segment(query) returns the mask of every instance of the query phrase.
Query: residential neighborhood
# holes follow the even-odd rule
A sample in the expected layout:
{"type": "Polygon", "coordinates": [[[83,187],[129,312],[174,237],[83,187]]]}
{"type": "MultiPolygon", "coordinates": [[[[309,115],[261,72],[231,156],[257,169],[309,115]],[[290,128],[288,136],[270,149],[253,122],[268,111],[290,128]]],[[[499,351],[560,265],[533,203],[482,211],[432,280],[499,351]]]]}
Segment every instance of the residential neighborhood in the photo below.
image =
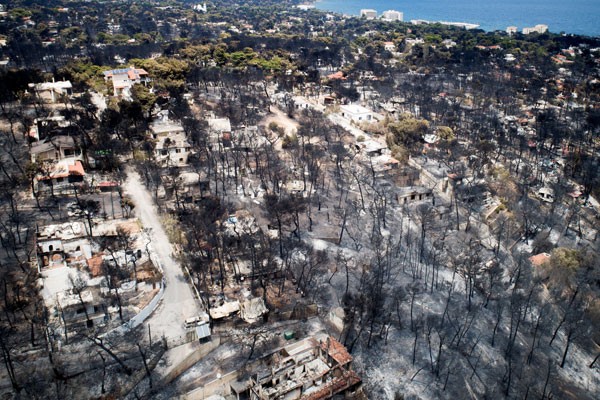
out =
{"type": "Polygon", "coordinates": [[[545,25],[489,33],[467,23],[405,23],[402,11],[363,9],[358,17],[326,12],[306,4],[253,0],[239,4],[221,0],[195,4],[179,1],[138,2],[57,0],[49,3],[18,1],[1,5],[0,17],[0,184],[1,306],[0,329],[0,392],[3,398],[162,399],[358,399],[535,398],[595,399],[600,389],[600,268],[596,262],[600,249],[600,38],[551,33],[545,25]]]}

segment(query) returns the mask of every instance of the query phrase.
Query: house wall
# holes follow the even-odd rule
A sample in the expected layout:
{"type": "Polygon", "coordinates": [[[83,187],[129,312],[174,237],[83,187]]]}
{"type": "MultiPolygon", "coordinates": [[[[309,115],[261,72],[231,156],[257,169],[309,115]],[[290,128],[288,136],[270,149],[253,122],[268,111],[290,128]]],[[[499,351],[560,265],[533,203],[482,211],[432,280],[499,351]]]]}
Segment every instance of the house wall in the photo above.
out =
{"type": "Polygon", "coordinates": [[[161,149],[155,150],[156,159],[164,165],[168,162],[172,165],[181,166],[187,165],[189,155],[190,151],[186,148],[178,147],[173,147],[168,149],[161,149]]]}
{"type": "Polygon", "coordinates": [[[87,240],[78,240],[70,242],[64,243],[63,246],[64,252],[75,256],[79,255],[83,255],[87,259],[92,258],[92,250],[90,245],[87,240]]]}
{"type": "Polygon", "coordinates": [[[56,240],[41,241],[37,243],[40,248],[42,253],[48,253],[52,252],[63,251],[63,245],[61,240],[58,239],[56,240]]]}
{"type": "Polygon", "coordinates": [[[397,194],[396,196],[399,204],[408,204],[420,201],[432,201],[433,195],[431,191],[427,192],[420,192],[401,194],[397,194]]]}
{"type": "MultiPolygon", "coordinates": [[[[83,308],[80,304],[76,304],[62,308],[62,314],[63,322],[67,324],[67,326],[72,326],[77,324],[86,323],[86,314],[83,308]]],[[[105,315],[105,309],[101,304],[83,303],[90,320],[94,322],[92,323],[95,325],[104,321],[105,315]]]]}
{"type": "Polygon", "coordinates": [[[50,192],[52,185],[52,189],[56,193],[67,193],[72,192],[73,189],[72,184],[80,183],[84,181],[84,177],[77,175],[69,175],[71,176],[60,178],[46,179],[37,181],[37,191],[50,192]]]}
{"type": "Polygon", "coordinates": [[[60,89],[56,90],[52,89],[47,89],[45,90],[40,90],[36,91],[39,98],[43,101],[49,103],[55,103],[59,101],[62,95],[68,96],[72,95],[72,89],[60,89]]]}
{"type": "Polygon", "coordinates": [[[341,113],[343,117],[351,119],[351,120],[356,122],[371,121],[373,116],[369,113],[353,113],[345,111],[341,113]]]}
{"type": "Polygon", "coordinates": [[[288,400],[295,400],[300,398],[302,394],[302,388],[297,388],[287,393],[283,396],[283,399],[288,400]]]}
{"type": "Polygon", "coordinates": [[[401,187],[410,186],[414,186],[420,183],[420,175],[418,171],[399,171],[395,176],[395,181],[397,185],[401,187]]]}
{"type": "Polygon", "coordinates": [[[58,150],[53,149],[48,151],[38,153],[33,155],[33,160],[34,162],[50,160],[59,160],[60,158],[60,154],[58,150]]]}
{"type": "Polygon", "coordinates": [[[77,160],[82,160],[82,151],[78,147],[72,146],[60,146],[57,148],[53,148],[45,151],[41,151],[38,153],[32,153],[31,157],[33,162],[42,161],[57,161],[68,158],[73,158],[77,160]]]}

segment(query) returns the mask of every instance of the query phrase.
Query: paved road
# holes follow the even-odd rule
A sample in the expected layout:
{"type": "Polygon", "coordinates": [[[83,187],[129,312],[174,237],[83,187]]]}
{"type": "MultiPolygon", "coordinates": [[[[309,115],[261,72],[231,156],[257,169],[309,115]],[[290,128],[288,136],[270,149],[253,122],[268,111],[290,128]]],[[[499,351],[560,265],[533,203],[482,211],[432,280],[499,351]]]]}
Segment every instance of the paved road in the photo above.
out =
{"type": "Polygon", "coordinates": [[[129,195],[135,204],[134,212],[141,222],[144,228],[151,228],[150,236],[152,249],[155,253],[155,257],[162,265],[166,286],[163,298],[160,304],[153,314],[146,320],[145,325],[150,325],[154,337],[165,336],[169,339],[174,340],[184,337],[185,331],[183,324],[185,319],[199,314],[201,307],[193,295],[192,289],[187,282],[179,264],[172,256],[173,248],[163,227],[156,208],[149,192],[142,183],[139,175],[131,168],[127,168],[127,179],[124,185],[125,193],[129,195]]]}

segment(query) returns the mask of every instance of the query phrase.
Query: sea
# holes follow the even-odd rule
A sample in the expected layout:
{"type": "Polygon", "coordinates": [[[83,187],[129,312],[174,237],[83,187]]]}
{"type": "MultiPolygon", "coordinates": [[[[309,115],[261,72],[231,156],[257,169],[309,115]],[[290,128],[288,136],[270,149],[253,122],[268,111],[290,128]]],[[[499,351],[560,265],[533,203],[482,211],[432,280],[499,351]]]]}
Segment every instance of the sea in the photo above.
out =
{"type": "Polygon", "coordinates": [[[404,13],[404,21],[419,19],[434,21],[467,22],[480,25],[480,29],[487,31],[504,30],[509,26],[517,26],[520,32],[525,27],[530,27],[540,24],[548,25],[550,32],[573,34],[600,37],[600,0],[442,0],[317,0],[315,4],[316,8],[341,14],[358,16],[361,9],[375,9],[379,16],[385,10],[396,10],[404,13]]]}

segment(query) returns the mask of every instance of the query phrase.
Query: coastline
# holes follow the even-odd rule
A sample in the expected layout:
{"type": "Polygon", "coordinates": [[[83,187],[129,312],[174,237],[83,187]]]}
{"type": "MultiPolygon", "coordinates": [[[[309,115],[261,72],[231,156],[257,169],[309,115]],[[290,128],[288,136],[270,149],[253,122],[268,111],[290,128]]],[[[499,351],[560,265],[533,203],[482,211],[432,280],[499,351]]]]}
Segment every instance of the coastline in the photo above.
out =
{"type": "Polygon", "coordinates": [[[417,4],[405,1],[375,0],[366,4],[358,0],[309,0],[302,3],[309,4],[318,10],[348,17],[360,18],[360,9],[374,9],[379,17],[384,10],[396,10],[404,14],[403,22],[409,23],[413,20],[424,20],[442,23],[460,21],[460,23],[478,25],[475,29],[480,29],[486,32],[506,31],[507,27],[517,26],[519,33],[525,28],[534,27],[538,25],[547,25],[550,33],[557,34],[563,34],[594,37],[600,37],[600,24],[596,23],[600,15],[600,2],[591,5],[583,0],[577,0],[573,6],[566,5],[558,0],[549,1],[547,6],[540,6],[536,0],[525,2],[516,0],[499,3],[482,4],[488,0],[480,0],[480,7],[473,7],[473,3],[465,0],[451,5],[434,0],[424,0],[417,4]],[[583,4],[580,8],[577,1],[583,4]]]}

